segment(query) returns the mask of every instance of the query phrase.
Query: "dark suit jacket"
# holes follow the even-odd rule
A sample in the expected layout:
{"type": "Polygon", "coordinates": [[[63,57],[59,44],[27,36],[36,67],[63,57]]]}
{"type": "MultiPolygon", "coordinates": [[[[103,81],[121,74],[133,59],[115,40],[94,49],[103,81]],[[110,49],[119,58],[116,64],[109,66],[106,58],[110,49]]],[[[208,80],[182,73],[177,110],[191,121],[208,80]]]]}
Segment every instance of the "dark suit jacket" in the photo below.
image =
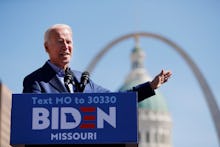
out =
{"type": "MultiPolygon", "coordinates": [[[[56,76],[56,73],[47,62],[42,66],[42,67],[25,77],[23,83],[23,93],[63,93],[68,92],[65,87],[56,76]]],[[[155,95],[155,93],[150,86],[149,82],[147,82],[140,85],[138,85],[132,89],[127,91],[127,92],[132,91],[136,91],[138,94],[138,101],[140,101],[153,95],[155,95]]],[[[89,78],[89,82],[86,86],[83,92],[86,93],[101,93],[110,92],[110,90],[103,88],[103,87],[96,84],[90,79],[89,78]]],[[[81,72],[74,70],[72,70],[73,73],[75,77],[76,82],[79,82],[81,77],[81,72]]]]}
{"type": "MultiPolygon", "coordinates": [[[[58,78],[57,79],[56,73],[48,63],[46,62],[43,66],[29,75],[24,78],[23,85],[23,93],[59,93],[68,92],[64,85],[62,84],[58,78]]],[[[100,86],[99,86],[90,80],[89,81],[84,90],[84,92],[90,93],[89,92],[93,93],[98,92],[109,92],[109,90],[105,89],[100,86]]],[[[82,73],[74,70],[72,72],[74,75],[75,82],[77,82],[79,83],[81,76],[82,73]]]]}
{"type": "MultiPolygon", "coordinates": [[[[56,72],[52,69],[50,65],[46,62],[42,67],[25,77],[23,83],[23,93],[61,93],[68,92],[65,87],[56,76],[56,72]]],[[[127,92],[132,91],[136,91],[138,94],[138,101],[140,101],[155,94],[150,86],[151,85],[147,82],[133,88],[133,89],[127,91],[127,92]]],[[[96,84],[90,79],[89,78],[89,82],[86,86],[83,92],[90,93],[99,93],[110,92],[109,90],[102,87],[96,84]]],[[[96,146],[94,147],[101,146],[115,146],[125,147],[125,144],[116,144],[112,145],[102,144],[95,144],[91,145],[91,144],[87,146],[96,146]]],[[[76,83],[80,81],[81,75],[82,73],[78,71],[72,70],[72,71],[75,76],[76,83]]],[[[47,146],[61,146],[59,145],[25,145],[26,147],[47,146]]],[[[85,144],[81,144],[83,145],[64,145],[67,146],[85,146],[85,144]]]]}

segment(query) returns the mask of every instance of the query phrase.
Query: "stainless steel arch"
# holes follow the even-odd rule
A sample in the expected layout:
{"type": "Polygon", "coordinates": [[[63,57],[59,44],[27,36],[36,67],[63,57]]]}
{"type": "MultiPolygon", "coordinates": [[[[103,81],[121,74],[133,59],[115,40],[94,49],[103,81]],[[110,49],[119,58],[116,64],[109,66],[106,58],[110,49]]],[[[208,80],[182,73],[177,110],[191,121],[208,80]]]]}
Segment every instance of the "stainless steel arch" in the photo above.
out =
{"type": "Polygon", "coordinates": [[[135,37],[138,36],[144,37],[148,37],[160,40],[161,41],[168,44],[169,45],[176,51],[180,54],[189,66],[190,67],[199,83],[201,89],[203,93],[208,107],[211,114],[212,120],[213,120],[216,131],[219,144],[220,144],[220,112],[217,103],[213,94],[206,80],[203,75],[200,71],[198,67],[195,63],[185,51],[180,47],[176,44],[170,40],[160,35],[152,33],[142,32],[135,32],[137,33],[133,33],[125,35],[114,40],[105,46],[93,59],[87,67],[87,71],[88,71],[91,73],[94,69],[99,60],[115,45],[120,42],[129,38],[135,37]]]}

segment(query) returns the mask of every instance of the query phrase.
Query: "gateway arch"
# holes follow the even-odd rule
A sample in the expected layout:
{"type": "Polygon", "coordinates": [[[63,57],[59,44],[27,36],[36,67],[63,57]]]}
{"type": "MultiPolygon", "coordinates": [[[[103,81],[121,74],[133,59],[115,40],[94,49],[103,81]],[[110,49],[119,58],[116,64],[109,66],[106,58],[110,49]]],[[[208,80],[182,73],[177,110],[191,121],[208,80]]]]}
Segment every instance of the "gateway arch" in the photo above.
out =
{"type": "Polygon", "coordinates": [[[206,102],[211,115],[212,119],[214,123],[215,129],[216,131],[219,144],[220,144],[220,112],[217,103],[213,94],[205,78],[201,72],[198,67],[186,52],[179,46],[170,40],[160,35],[152,33],[142,32],[136,32],[138,33],[133,33],[122,36],[114,40],[105,46],[93,59],[87,67],[86,70],[91,73],[94,69],[96,65],[107,52],[114,46],[120,42],[130,38],[142,37],[146,37],[156,39],[165,43],[171,46],[175,51],[181,55],[181,56],[186,62],[193,72],[194,76],[195,76],[204,95],[205,99],[206,102]]]}

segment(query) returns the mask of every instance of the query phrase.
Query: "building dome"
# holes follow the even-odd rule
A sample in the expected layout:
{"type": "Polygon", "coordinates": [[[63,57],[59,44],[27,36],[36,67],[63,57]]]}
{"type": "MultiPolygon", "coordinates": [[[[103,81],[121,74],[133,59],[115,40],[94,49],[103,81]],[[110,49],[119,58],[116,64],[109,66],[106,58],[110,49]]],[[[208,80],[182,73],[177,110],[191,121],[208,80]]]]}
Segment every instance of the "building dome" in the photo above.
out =
{"type": "Polygon", "coordinates": [[[168,112],[168,108],[164,98],[162,94],[158,92],[157,93],[156,95],[151,97],[150,99],[146,99],[139,103],[138,106],[139,108],[144,109],[155,111],[160,112],[168,112]]]}
{"type": "MultiPolygon", "coordinates": [[[[139,84],[141,84],[147,81],[151,81],[152,79],[149,75],[147,71],[144,67],[145,52],[144,54],[144,52],[137,44],[132,51],[131,55],[132,69],[131,71],[126,78],[125,82],[119,89],[119,91],[124,91],[130,89],[135,86],[139,84]]],[[[156,95],[155,95],[150,98],[144,100],[138,104],[139,108],[155,111],[164,112],[168,112],[168,108],[164,98],[162,94],[158,91],[156,91],[156,95]]]]}
{"type": "MultiPolygon", "coordinates": [[[[156,95],[153,96],[142,101],[138,103],[138,107],[142,109],[145,109],[154,111],[163,112],[167,112],[169,111],[164,97],[159,91],[156,91],[156,95]]],[[[124,91],[130,89],[135,86],[144,82],[141,80],[139,81],[133,81],[129,83],[127,82],[126,84],[122,85],[122,87],[118,90],[120,91],[124,91]]],[[[144,79],[149,79],[147,78],[141,78],[144,79]]]]}
{"type": "MultiPolygon", "coordinates": [[[[168,109],[167,105],[164,98],[162,94],[157,90],[155,95],[142,101],[138,103],[138,119],[139,119],[138,123],[139,131],[138,130],[139,138],[139,147],[172,147],[171,138],[171,134],[172,122],[168,109]]],[[[130,89],[139,84],[145,83],[146,81],[150,81],[152,80],[144,66],[145,54],[143,50],[137,45],[136,45],[132,51],[131,54],[131,67],[132,67],[130,72],[127,76],[124,83],[119,89],[119,91],[124,91],[130,89]]]]}

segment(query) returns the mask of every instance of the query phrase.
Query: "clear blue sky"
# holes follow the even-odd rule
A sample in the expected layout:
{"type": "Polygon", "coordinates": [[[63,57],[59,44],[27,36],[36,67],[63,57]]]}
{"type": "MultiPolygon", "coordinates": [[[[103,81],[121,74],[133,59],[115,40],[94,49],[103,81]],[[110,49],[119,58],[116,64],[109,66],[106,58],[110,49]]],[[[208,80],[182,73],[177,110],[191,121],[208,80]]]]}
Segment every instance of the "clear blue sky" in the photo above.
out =
{"type": "MultiPolygon", "coordinates": [[[[68,24],[73,28],[74,34],[74,53],[71,65],[72,68],[83,71],[96,54],[106,45],[113,40],[126,34],[139,31],[159,34],[173,41],[185,50],[198,66],[205,77],[220,106],[220,80],[219,76],[220,70],[219,66],[220,42],[220,1],[216,0],[186,0],[182,1],[174,0],[111,0],[107,1],[101,0],[38,0],[34,1],[26,0],[0,0],[0,33],[1,31],[0,40],[0,65],[1,69],[0,76],[1,81],[14,93],[21,93],[22,89],[22,81],[24,77],[31,72],[44,64],[48,57],[43,47],[43,36],[45,29],[56,23],[64,23],[68,24]]],[[[145,66],[152,77],[158,73],[162,68],[172,70],[173,75],[170,81],[158,90],[165,96],[173,121],[173,147],[215,147],[219,146],[216,135],[215,129],[202,92],[194,75],[184,60],[169,46],[157,40],[148,38],[141,38],[140,45],[146,52],[146,61],[145,66]]],[[[131,50],[134,46],[134,40],[126,40],[113,47],[97,65],[92,75],[94,81],[103,86],[115,91],[123,84],[125,76],[130,72],[130,54],[131,50]]]]}

